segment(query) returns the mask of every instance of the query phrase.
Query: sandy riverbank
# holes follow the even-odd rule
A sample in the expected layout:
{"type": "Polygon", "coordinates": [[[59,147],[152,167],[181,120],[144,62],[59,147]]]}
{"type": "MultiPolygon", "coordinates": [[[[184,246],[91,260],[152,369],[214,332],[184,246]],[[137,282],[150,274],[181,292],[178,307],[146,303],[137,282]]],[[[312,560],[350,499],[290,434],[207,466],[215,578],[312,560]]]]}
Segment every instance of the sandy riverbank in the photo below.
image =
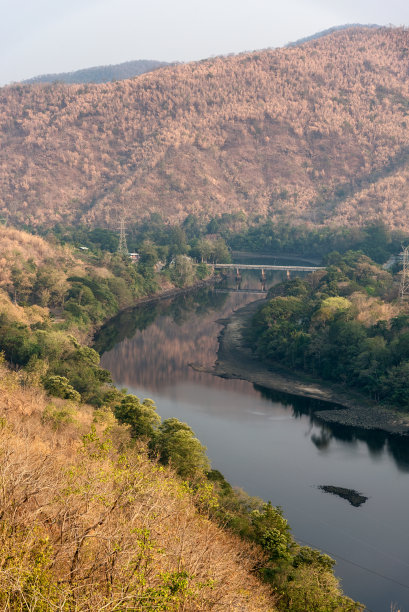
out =
{"type": "Polygon", "coordinates": [[[303,397],[318,399],[339,406],[326,410],[318,410],[314,415],[325,422],[334,422],[350,426],[368,429],[377,429],[392,433],[409,435],[409,415],[403,415],[395,411],[381,407],[364,396],[352,391],[341,385],[329,384],[319,380],[314,380],[300,373],[295,373],[278,365],[265,363],[256,357],[243,341],[242,331],[248,319],[264,300],[258,300],[237,311],[227,320],[220,321],[224,326],[219,338],[219,345],[218,356],[215,366],[209,370],[196,365],[191,366],[199,370],[204,370],[212,374],[226,378],[237,378],[245,380],[265,388],[303,397]]]}

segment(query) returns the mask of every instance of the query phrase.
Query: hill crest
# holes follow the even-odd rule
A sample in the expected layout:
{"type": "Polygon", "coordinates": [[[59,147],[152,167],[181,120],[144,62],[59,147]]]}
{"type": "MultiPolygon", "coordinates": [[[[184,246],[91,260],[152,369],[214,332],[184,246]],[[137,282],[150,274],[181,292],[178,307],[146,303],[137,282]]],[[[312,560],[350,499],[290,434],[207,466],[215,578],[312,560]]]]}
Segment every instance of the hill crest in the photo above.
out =
{"type": "Polygon", "coordinates": [[[134,60],[112,65],[105,65],[90,67],[73,71],[38,75],[22,81],[23,84],[46,83],[52,83],[56,82],[72,84],[91,83],[103,83],[115,80],[129,79],[165,66],[169,65],[169,62],[165,62],[153,60],[134,60]]]}

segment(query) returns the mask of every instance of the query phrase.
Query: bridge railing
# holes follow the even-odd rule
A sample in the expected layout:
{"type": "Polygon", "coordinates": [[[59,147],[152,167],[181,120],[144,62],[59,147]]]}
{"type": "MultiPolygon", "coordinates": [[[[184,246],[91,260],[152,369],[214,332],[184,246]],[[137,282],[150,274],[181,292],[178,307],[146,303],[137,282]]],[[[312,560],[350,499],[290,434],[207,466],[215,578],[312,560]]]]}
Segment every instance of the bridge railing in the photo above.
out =
{"type": "Polygon", "coordinates": [[[245,264],[236,264],[214,264],[214,269],[225,269],[246,270],[244,269],[263,270],[290,271],[296,271],[313,272],[319,270],[325,270],[325,267],[315,266],[299,266],[281,265],[245,264]]]}

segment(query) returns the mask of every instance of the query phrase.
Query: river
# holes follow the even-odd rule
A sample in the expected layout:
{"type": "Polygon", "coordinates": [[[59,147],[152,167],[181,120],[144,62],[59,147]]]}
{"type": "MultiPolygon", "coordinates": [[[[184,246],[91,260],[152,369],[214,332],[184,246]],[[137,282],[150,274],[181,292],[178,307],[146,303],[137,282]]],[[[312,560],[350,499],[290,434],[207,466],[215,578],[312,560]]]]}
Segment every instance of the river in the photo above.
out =
{"type": "MultiPolygon", "coordinates": [[[[119,315],[101,330],[96,346],[102,353],[102,365],[111,371],[116,384],[141,398],[150,397],[156,402],[161,418],[175,417],[188,423],[205,446],[213,466],[221,471],[231,484],[282,507],[297,540],[326,552],[337,560],[335,574],[340,577],[345,594],[364,603],[371,612],[409,612],[409,531],[407,527],[409,500],[409,440],[335,425],[321,424],[313,414],[320,402],[265,391],[245,381],[224,379],[191,369],[190,363],[213,364],[216,358],[221,319],[227,318],[233,311],[262,296],[248,291],[261,289],[260,274],[245,271],[238,287],[234,274],[223,288],[203,289],[176,298],[143,305],[119,315]],[[323,484],[357,490],[369,499],[359,507],[353,507],[348,501],[319,489],[323,484]]],[[[283,278],[282,273],[267,272],[266,282],[269,287],[283,278]]],[[[288,263],[277,260],[271,263],[288,263]]]]}

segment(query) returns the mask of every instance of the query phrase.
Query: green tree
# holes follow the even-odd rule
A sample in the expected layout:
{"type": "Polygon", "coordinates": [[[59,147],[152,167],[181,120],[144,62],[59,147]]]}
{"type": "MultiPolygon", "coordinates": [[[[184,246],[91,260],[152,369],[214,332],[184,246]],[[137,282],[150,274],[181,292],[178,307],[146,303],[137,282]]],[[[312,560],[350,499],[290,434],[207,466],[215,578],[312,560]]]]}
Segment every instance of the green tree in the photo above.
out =
{"type": "Polygon", "coordinates": [[[58,376],[48,376],[44,381],[44,387],[51,395],[65,399],[69,399],[77,402],[81,402],[81,396],[70,384],[67,378],[62,376],[58,376]]]}
{"type": "Polygon", "coordinates": [[[130,425],[131,429],[131,435],[136,438],[142,437],[151,439],[154,438],[161,421],[160,416],[157,414],[155,405],[153,401],[149,399],[144,399],[142,403],[137,396],[131,395],[126,395],[114,409],[114,413],[119,422],[130,425]]]}
{"type": "Polygon", "coordinates": [[[192,284],[195,279],[195,268],[193,262],[191,258],[185,255],[177,255],[171,267],[170,266],[171,274],[171,279],[177,286],[182,287],[187,286],[192,284]]]}
{"type": "Polygon", "coordinates": [[[171,418],[164,421],[160,427],[155,442],[155,448],[159,452],[161,461],[166,464],[170,463],[182,477],[192,477],[199,472],[209,471],[210,467],[210,463],[206,455],[206,449],[195,436],[194,432],[187,424],[182,422],[175,418],[171,418]]]}

